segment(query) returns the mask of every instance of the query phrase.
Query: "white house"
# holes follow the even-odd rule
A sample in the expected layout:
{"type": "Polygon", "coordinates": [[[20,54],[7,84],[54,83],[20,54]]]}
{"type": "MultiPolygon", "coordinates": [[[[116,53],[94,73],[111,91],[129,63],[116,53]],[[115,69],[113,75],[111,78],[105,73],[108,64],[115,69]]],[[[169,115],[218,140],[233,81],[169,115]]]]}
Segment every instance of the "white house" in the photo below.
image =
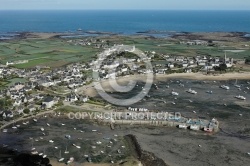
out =
{"type": "Polygon", "coordinates": [[[22,100],[20,99],[16,99],[13,105],[14,106],[20,106],[22,102],[22,100]]]}
{"type": "Polygon", "coordinates": [[[46,105],[46,108],[50,108],[55,104],[53,98],[51,97],[46,97],[42,103],[42,105],[46,105]]]}

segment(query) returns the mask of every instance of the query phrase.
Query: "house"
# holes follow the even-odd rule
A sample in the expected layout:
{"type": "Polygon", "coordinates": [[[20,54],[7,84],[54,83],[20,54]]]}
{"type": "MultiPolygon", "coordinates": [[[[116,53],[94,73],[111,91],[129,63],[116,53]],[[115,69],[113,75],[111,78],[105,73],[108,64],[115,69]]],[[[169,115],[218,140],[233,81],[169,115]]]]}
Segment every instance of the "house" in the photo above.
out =
{"type": "Polygon", "coordinates": [[[165,70],[167,69],[159,69],[158,71],[157,69],[157,74],[165,74],[165,70]]]}
{"type": "Polygon", "coordinates": [[[37,95],[34,97],[39,100],[44,98],[45,97],[41,94],[37,95]]]}
{"type": "Polygon", "coordinates": [[[183,62],[184,61],[184,57],[180,56],[178,57],[176,57],[175,60],[177,62],[183,62]]]}
{"type": "Polygon", "coordinates": [[[169,63],[168,66],[170,68],[174,68],[174,64],[169,63]]]}
{"type": "Polygon", "coordinates": [[[187,63],[183,63],[182,66],[184,68],[185,68],[189,65],[187,63]]]}
{"type": "Polygon", "coordinates": [[[54,103],[55,105],[53,97],[49,96],[47,97],[46,97],[42,103],[42,105],[45,105],[47,109],[53,107],[54,103]]]}
{"type": "Polygon", "coordinates": [[[67,96],[66,101],[73,102],[77,101],[78,99],[76,95],[75,94],[71,94],[67,96]]]}
{"type": "Polygon", "coordinates": [[[186,68],[185,71],[187,73],[192,73],[192,69],[190,68],[186,68]]]}
{"type": "Polygon", "coordinates": [[[22,102],[22,100],[18,98],[17,98],[14,103],[13,106],[20,106],[22,102]]]}
{"type": "Polygon", "coordinates": [[[1,114],[3,119],[9,118],[13,118],[14,116],[12,111],[3,111],[2,114],[1,114]]]}
{"type": "Polygon", "coordinates": [[[81,96],[80,95],[79,100],[83,102],[87,102],[89,100],[88,96],[81,96]]]}
{"type": "Polygon", "coordinates": [[[28,103],[30,103],[34,101],[34,98],[31,96],[27,96],[26,98],[28,103]]]}
{"type": "Polygon", "coordinates": [[[27,107],[30,111],[31,112],[35,111],[36,109],[37,108],[33,105],[28,105],[27,107]]]}
{"type": "Polygon", "coordinates": [[[23,113],[24,107],[22,106],[18,106],[20,107],[16,107],[15,112],[17,112],[19,114],[23,113]]]}

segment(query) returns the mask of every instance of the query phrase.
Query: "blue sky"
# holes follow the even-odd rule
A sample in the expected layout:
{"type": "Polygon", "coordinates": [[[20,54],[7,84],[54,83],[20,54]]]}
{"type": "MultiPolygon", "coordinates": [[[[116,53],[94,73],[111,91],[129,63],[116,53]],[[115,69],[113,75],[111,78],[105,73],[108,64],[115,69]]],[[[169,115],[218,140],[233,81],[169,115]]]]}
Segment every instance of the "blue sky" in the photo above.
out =
{"type": "Polygon", "coordinates": [[[19,9],[37,9],[35,10],[42,9],[105,9],[103,10],[110,9],[143,9],[141,10],[150,9],[173,10],[250,10],[250,0],[0,0],[0,10],[19,9]]]}

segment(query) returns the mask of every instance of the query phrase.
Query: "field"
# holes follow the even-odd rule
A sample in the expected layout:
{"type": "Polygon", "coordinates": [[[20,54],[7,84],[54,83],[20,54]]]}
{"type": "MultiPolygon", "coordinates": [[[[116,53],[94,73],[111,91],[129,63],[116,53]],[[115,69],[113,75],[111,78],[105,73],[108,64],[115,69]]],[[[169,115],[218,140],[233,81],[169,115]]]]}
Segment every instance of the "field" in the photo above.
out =
{"type": "Polygon", "coordinates": [[[65,65],[74,62],[87,62],[93,58],[93,57],[99,50],[92,47],[87,46],[73,45],[69,43],[65,40],[57,39],[27,39],[29,40],[24,40],[4,42],[0,42],[0,60],[3,65],[7,62],[14,61],[12,62],[23,60],[28,60],[28,63],[18,64],[14,65],[14,67],[21,68],[30,68],[34,67],[38,65],[53,67],[57,67],[65,65]]]}
{"type": "MultiPolygon", "coordinates": [[[[75,44],[78,41],[83,40],[88,38],[84,37],[80,39],[72,39],[74,40],[73,44],[66,41],[71,39],[49,38],[33,38],[16,40],[6,41],[0,41],[0,63],[4,64],[11,61],[28,60],[28,63],[18,64],[14,65],[14,67],[21,68],[30,68],[34,67],[38,65],[42,66],[57,67],[63,66],[70,63],[79,62],[88,62],[94,58],[96,54],[102,51],[102,49],[96,49],[93,45],[89,46],[83,46],[75,44]]],[[[134,45],[143,51],[154,51],[160,54],[168,55],[195,56],[199,55],[202,56],[208,55],[211,56],[223,57],[226,51],[228,56],[237,59],[241,59],[245,57],[249,57],[250,53],[249,44],[250,46],[250,41],[246,41],[235,37],[235,41],[227,39],[220,38],[219,37],[220,41],[216,41],[216,35],[209,38],[216,42],[215,46],[192,45],[190,46],[183,44],[179,44],[179,41],[183,40],[183,38],[156,38],[141,36],[99,36],[98,39],[105,40],[111,45],[116,44],[121,44],[134,45]]],[[[188,35],[184,38],[186,41],[189,40],[188,35]]],[[[200,39],[198,35],[196,39],[200,39]]],[[[204,34],[203,39],[206,34],[205,32],[204,34]]],[[[209,35],[205,36],[209,37],[209,35]]]]}
{"type": "Polygon", "coordinates": [[[26,79],[20,78],[12,78],[14,79],[3,80],[5,81],[0,81],[0,89],[4,89],[6,87],[14,85],[16,82],[20,82],[23,83],[27,81],[26,79]]]}
{"type": "Polygon", "coordinates": [[[201,55],[199,56],[205,55],[209,55],[213,57],[215,56],[222,57],[224,56],[226,50],[228,58],[229,57],[239,59],[250,56],[250,52],[249,48],[250,47],[246,48],[241,45],[249,45],[250,43],[250,42],[240,42],[238,43],[222,41],[223,46],[211,46],[193,45],[189,45],[179,44],[179,40],[167,39],[157,38],[159,39],[151,38],[146,38],[138,37],[136,38],[126,37],[120,38],[121,39],[115,38],[109,40],[111,41],[121,43],[130,45],[134,45],[138,48],[144,51],[154,51],[158,53],[172,55],[192,56],[201,55]]]}

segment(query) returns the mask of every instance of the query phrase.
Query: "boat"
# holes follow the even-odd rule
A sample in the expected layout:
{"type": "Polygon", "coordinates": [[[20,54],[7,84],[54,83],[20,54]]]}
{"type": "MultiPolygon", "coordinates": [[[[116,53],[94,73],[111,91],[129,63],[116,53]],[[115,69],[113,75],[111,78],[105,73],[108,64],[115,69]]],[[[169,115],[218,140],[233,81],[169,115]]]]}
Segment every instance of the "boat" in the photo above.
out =
{"type": "Polygon", "coordinates": [[[178,124],[178,128],[183,129],[187,129],[187,125],[185,124],[180,124],[179,126],[178,124]]]}
{"type": "Polygon", "coordinates": [[[34,122],[37,122],[37,119],[33,119],[34,122]]]}
{"type": "Polygon", "coordinates": [[[12,129],[17,129],[17,127],[15,126],[13,126],[12,129]]]}
{"type": "Polygon", "coordinates": [[[180,83],[179,85],[180,87],[184,87],[184,84],[180,83]]]}
{"type": "Polygon", "coordinates": [[[30,153],[34,155],[38,154],[38,152],[37,151],[33,151],[33,152],[30,153]]]}
{"type": "Polygon", "coordinates": [[[238,85],[234,85],[235,87],[240,88],[242,86],[238,85]]]}
{"type": "Polygon", "coordinates": [[[102,143],[101,141],[99,141],[95,143],[99,144],[103,144],[102,143]]]}
{"type": "Polygon", "coordinates": [[[37,148],[33,147],[33,139],[32,141],[32,149],[31,150],[33,151],[37,148]]]}
{"type": "Polygon", "coordinates": [[[25,121],[27,122],[24,122],[21,124],[25,125],[29,124],[29,121],[25,121]]]}
{"type": "Polygon", "coordinates": [[[48,157],[47,156],[45,153],[45,149],[44,147],[43,153],[38,154],[44,158],[48,157]]]}
{"type": "Polygon", "coordinates": [[[206,91],[206,93],[210,94],[214,93],[211,91],[206,91]]]}
{"type": "Polygon", "coordinates": [[[64,158],[61,157],[61,151],[60,149],[59,156],[59,160],[58,161],[60,162],[64,161],[64,158]]]}
{"type": "Polygon", "coordinates": [[[48,124],[47,122],[47,126],[50,126],[49,122],[48,124]]]}
{"type": "Polygon", "coordinates": [[[191,125],[190,128],[192,130],[199,130],[199,126],[197,125],[191,125]]]}
{"type": "Polygon", "coordinates": [[[234,85],[234,86],[238,88],[242,87],[241,86],[237,84],[237,78],[234,85]]]}
{"type": "Polygon", "coordinates": [[[9,131],[7,129],[3,129],[3,131],[1,132],[7,133],[9,131]]]}
{"type": "Polygon", "coordinates": [[[49,140],[50,144],[51,143],[55,142],[53,140],[49,140]]]}
{"type": "Polygon", "coordinates": [[[3,148],[5,148],[9,146],[5,144],[4,145],[3,143],[3,148]]]}
{"type": "Polygon", "coordinates": [[[70,158],[67,162],[66,164],[69,164],[73,162],[74,160],[73,156],[72,158],[71,156],[70,158]]]}
{"type": "Polygon", "coordinates": [[[194,89],[193,91],[190,87],[190,89],[185,92],[187,92],[193,94],[197,94],[197,93],[194,89]]]}
{"type": "Polygon", "coordinates": [[[42,132],[43,130],[44,132],[44,128],[40,128],[42,132]]]}
{"type": "Polygon", "coordinates": [[[230,88],[230,87],[225,85],[221,85],[220,88],[227,90],[231,89],[230,88]]]}
{"type": "Polygon", "coordinates": [[[119,149],[117,151],[119,155],[121,152],[121,150],[119,149]]]}
{"type": "Polygon", "coordinates": [[[67,145],[64,153],[67,154],[70,152],[67,150],[67,145]]]}
{"type": "Polygon", "coordinates": [[[207,127],[205,127],[202,129],[206,132],[213,132],[213,128],[207,127]]]}
{"type": "Polygon", "coordinates": [[[178,96],[180,94],[174,91],[173,92],[172,90],[171,95],[176,96],[178,96]]]}
{"type": "Polygon", "coordinates": [[[14,126],[15,122],[14,120],[13,123],[12,129],[17,129],[17,126],[14,126]]]}
{"type": "Polygon", "coordinates": [[[234,97],[241,100],[246,100],[246,97],[239,95],[234,97]]]}
{"type": "Polygon", "coordinates": [[[81,147],[74,144],[72,145],[79,149],[81,148],[81,147]]]}
{"type": "Polygon", "coordinates": [[[69,135],[65,135],[65,138],[70,139],[71,139],[71,136],[69,135]]]}

